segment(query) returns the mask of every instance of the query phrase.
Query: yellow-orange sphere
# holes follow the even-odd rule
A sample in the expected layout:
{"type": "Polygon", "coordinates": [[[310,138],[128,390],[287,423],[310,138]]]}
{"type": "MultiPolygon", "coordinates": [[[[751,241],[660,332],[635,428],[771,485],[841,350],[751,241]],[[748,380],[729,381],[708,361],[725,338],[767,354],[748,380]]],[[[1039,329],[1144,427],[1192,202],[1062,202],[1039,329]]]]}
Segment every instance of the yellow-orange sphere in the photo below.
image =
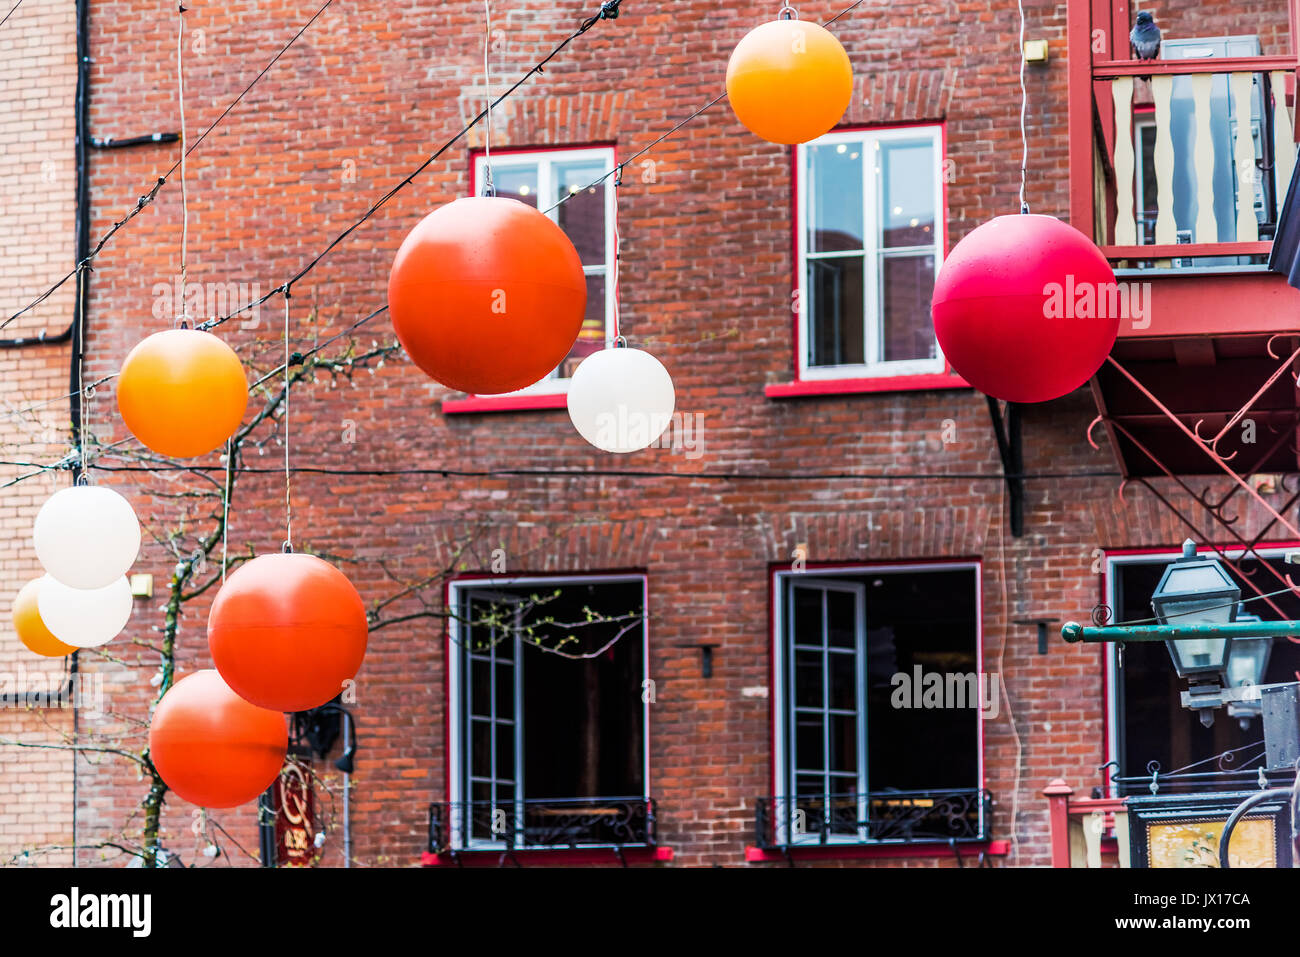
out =
{"type": "Polygon", "coordinates": [[[792,19],[767,22],[748,33],[735,48],[728,63],[726,86],[731,107],[742,124],[762,139],[781,144],[806,143],[828,132],[840,121],[853,96],[853,77],[849,58],[842,45],[829,31],[815,23],[792,19]]]}
{"type": "Polygon", "coordinates": [[[12,609],[12,619],[17,636],[27,648],[36,654],[46,657],[63,657],[78,649],[61,641],[51,633],[40,616],[38,608],[38,597],[40,578],[30,582],[19,591],[13,602],[12,609]]]}
{"type": "Polygon", "coordinates": [[[243,366],[233,349],[213,334],[200,330],[174,329],[153,334],[134,347],[123,364],[117,386],[117,404],[127,427],[142,443],[154,451],[170,457],[185,458],[206,454],[220,447],[238,429],[248,401],[248,387],[243,366]]]}

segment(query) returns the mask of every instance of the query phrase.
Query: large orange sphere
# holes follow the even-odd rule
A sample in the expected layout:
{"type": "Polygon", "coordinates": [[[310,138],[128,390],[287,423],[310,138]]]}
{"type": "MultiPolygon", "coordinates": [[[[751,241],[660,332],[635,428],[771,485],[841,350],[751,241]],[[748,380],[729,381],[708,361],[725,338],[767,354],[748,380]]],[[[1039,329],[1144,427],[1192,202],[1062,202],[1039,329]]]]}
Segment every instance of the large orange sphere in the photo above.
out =
{"type": "Polygon", "coordinates": [[[38,598],[40,579],[36,579],[24,586],[15,597],[12,607],[12,619],[17,636],[28,649],[37,654],[46,657],[63,657],[77,650],[77,647],[69,645],[61,641],[51,633],[40,616],[38,608],[38,598]]]}
{"type": "Polygon", "coordinates": [[[248,401],[248,386],[242,364],[232,348],[209,332],[187,329],[174,329],[153,334],[135,346],[124,361],[117,384],[117,404],[128,429],[148,448],[168,457],[185,458],[206,454],[220,447],[238,429],[248,401]]]}
{"type": "Polygon", "coordinates": [[[150,759],[170,789],[190,803],[209,808],[229,808],[252,801],[273,783],[285,761],[288,739],[285,717],[281,713],[256,707],[234,693],[215,670],[203,669],[181,679],[165,693],[152,718],[149,733],[150,759]]]}
{"type": "Polygon", "coordinates": [[[834,35],[816,23],[791,19],[766,22],[748,33],[735,48],[728,63],[726,86],[730,105],[742,124],[762,139],[781,144],[805,143],[826,133],[840,121],[853,96],[853,75],[848,55],[834,35]]]}
{"type": "Polygon", "coordinates": [[[334,566],[315,556],[298,553],[263,555],[252,560],[230,575],[213,602],[208,621],[208,639],[213,661],[220,674],[237,694],[260,707],[287,712],[308,710],[329,702],[343,690],[344,682],[356,676],[366,652],[368,628],[363,602],[352,583],[334,566]]]}
{"type": "Polygon", "coordinates": [[[410,231],[396,254],[388,285],[389,308],[397,336],[415,364],[437,381],[455,390],[484,395],[510,392],[540,381],[569,354],[581,329],[586,303],[586,283],[579,255],[560,227],[537,210],[511,198],[461,198],[430,213],[410,231]]]}

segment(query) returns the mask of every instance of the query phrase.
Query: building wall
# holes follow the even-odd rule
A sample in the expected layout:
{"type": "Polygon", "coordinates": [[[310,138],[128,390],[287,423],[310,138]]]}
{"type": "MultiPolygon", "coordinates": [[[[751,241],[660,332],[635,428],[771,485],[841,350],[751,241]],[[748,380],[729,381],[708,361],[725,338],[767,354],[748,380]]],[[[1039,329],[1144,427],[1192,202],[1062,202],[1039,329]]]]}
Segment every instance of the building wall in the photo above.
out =
{"type": "MultiPolygon", "coordinates": [[[[335,557],[370,603],[441,570],[486,571],[490,549],[502,547],[512,574],[640,569],[648,575],[651,646],[650,791],[658,803],[660,838],[684,865],[739,864],[752,837],[754,800],[771,791],[770,700],[744,692],[770,685],[769,574],[804,544],[811,563],[976,557],[982,562],[984,667],[1004,680],[1003,711],[984,726],[985,785],[996,795],[993,836],[1014,839],[1014,864],[1048,861],[1046,804],[1037,791],[1054,776],[1090,786],[1105,758],[1101,651],[1053,642],[1040,657],[1030,617],[1086,620],[1100,593],[1096,548],[1177,544],[1187,531],[1140,491],[1117,499],[1113,456],[1084,440],[1095,410],[1086,392],[1024,411],[1025,463],[1028,481],[1024,538],[1009,536],[1000,466],[983,397],[968,391],[924,391],[773,401],[762,390],[792,378],[790,152],[748,135],[722,103],[627,169],[619,195],[623,333],[660,356],[675,378],[679,410],[703,415],[705,451],[699,459],[656,449],[614,459],[585,445],[562,411],[443,415],[444,392],[402,359],[294,392],[290,449],[297,468],[423,471],[402,475],[296,473],[293,482],[295,545],[335,557]],[[670,476],[443,474],[514,469],[663,471],[670,476]],[[702,679],[695,643],[716,643],[714,677],[702,679]],[[756,471],[797,477],[746,482],[716,476],[756,471]]],[[[474,2],[437,5],[365,3],[327,11],[190,157],[187,173],[189,279],[243,285],[255,298],[285,281],[482,106],[482,8],[474,2]]],[[[919,4],[857,8],[833,27],[852,57],[858,86],[846,123],[943,121],[949,162],[949,245],[986,219],[1018,210],[1020,139],[1014,3],[919,4]]],[[[729,51],[756,20],[742,5],[679,0],[670,11],[633,3],[580,38],[495,114],[494,146],[613,143],[624,158],[720,92],[729,51]]],[[[428,803],[445,798],[445,645],[441,618],[429,617],[375,630],[356,692],[361,741],[351,795],[353,856],[360,865],[411,865],[420,859],[428,803]]],[[[484,142],[478,130],[446,153],[292,290],[292,335],[297,351],[380,307],[393,251],[421,215],[468,190],[470,150],[484,142]]],[[[175,319],[159,294],[180,270],[181,194],[176,179],[99,256],[91,284],[88,379],[113,373],[133,343],[175,319]]],[[[179,129],[174,90],[175,22],[135,0],[94,0],[92,133],[117,138],[179,129]]],[[[191,142],[316,8],[315,4],[197,8],[185,14],[187,122],[191,142]]],[[[1028,69],[1029,203],[1034,213],[1067,214],[1065,3],[1026,2],[1027,37],[1049,39],[1051,63],[1028,69]]],[[[113,715],[101,725],[140,746],[158,658],[139,642],[156,640],[161,598],[139,602],[127,637],[107,646],[117,661],[94,657],[113,715]]],[[[570,1],[494,4],[493,89],[522,73],[597,5],[570,1]]],[[[284,538],[280,438],[249,450],[232,507],[231,551],[274,551],[284,538]]],[[[106,758],[82,769],[76,786],[79,828],[91,846],[133,826],[144,786],[128,763],[106,758]]],[[[92,158],[93,235],[102,235],[178,155],[174,146],[98,152],[92,158]]],[[[205,487],[194,474],[103,471],[98,480],[126,492],[164,542],[186,506],[176,493],[205,487]]],[[[273,297],[255,323],[227,322],[220,330],[260,378],[281,357],[282,299],[273,297]]],[[[182,672],[209,665],[203,629],[210,592],[187,604],[178,643],[182,672]]],[[[213,813],[232,863],[257,846],[252,808],[213,813]]],[[[190,861],[198,848],[193,807],[170,798],[165,843],[190,861]]],[[[104,444],[125,437],[108,384],[95,395],[91,428],[104,444]]],[[[148,538],[140,565],[163,588],[178,555],[148,538]]],[[[392,339],[383,317],[356,333],[361,348],[392,339]]],[[[320,762],[335,820],[341,776],[320,762]]],[[[323,861],[341,862],[341,835],[331,830],[323,861]]],[[[89,848],[81,863],[115,860],[110,849],[89,848]]],[[[825,2],[799,14],[823,20],[839,7],[825,2]]],[[[435,613],[443,591],[437,581],[425,592],[435,613]]],[[[953,864],[949,857],[880,864],[953,864]]]]}

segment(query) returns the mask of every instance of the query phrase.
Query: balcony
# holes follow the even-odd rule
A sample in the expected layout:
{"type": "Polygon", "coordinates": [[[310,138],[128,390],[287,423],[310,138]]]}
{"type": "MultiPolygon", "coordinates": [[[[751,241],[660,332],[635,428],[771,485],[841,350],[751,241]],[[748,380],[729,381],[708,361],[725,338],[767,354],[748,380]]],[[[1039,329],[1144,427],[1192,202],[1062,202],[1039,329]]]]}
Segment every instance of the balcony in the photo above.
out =
{"type": "MultiPolygon", "coordinates": [[[[1229,31],[1217,26],[1198,38],[1202,25],[1182,7],[1160,23],[1166,34],[1160,60],[1129,60],[1130,5],[1124,0],[1069,0],[1069,102],[1070,220],[1101,247],[1122,281],[1143,283],[1146,309],[1121,324],[1120,339],[1150,339],[1174,336],[1267,335],[1293,329],[1300,293],[1265,269],[1278,217],[1296,161],[1295,95],[1296,55],[1291,4],[1277,0],[1276,9],[1246,19],[1229,31]]],[[[1227,7],[1214,9],[1221,24],[1227,7]]]]}
{"type": "Polygon", "coordinates": [[[924,845],[987,842],[992,802],[989,792],[982,788],[804,796],[778,796],[758,799],[756,810],[756,845],[762,851],[850,845],[924,845]]]}
{"type": "MultiPolygon", "coordinates": [[[[655,801],[640,797],[533,799],[514,801],[443,802],[430,805],[425,863],[441,863],[446,859],[455,861],[466,852],[485,852],[510,858],[520,852],[604,850],[622,859],[624,850],[653,851],[657,849],[655,801]]],[[[648,855],[654,859],[671,860],[671,853],[648,855]]]]}

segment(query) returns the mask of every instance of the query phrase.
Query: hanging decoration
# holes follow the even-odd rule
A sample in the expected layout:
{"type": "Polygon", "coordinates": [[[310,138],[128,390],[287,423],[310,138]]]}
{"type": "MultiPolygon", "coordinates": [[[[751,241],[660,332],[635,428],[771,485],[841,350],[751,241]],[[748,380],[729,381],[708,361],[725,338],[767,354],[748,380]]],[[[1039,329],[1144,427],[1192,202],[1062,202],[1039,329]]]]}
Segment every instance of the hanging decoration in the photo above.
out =
{"type": "Polygon", "coordinates": [[[40,618],[58,640],[78,648],[97,647],[113,639],[124,629],[130,618],[133,608],[133,597],[128,579],[122,576],[103,588],[81,589],[72,588],[48,575],[39,580],[37,600],[40,618]]]}
{"type": "Polygon", "coordinates": [[[828,132],[841,120],[853,97],[853,73],[848,55],[835,36],[819,24],[800,20],[790,6],[783,7],[779,19],[762,24],[748,33],[734,49],[727,67],[726,84],[728,100],[738,120],[751,132],[769,142],[789,145],[808,142],[828,132]]]}
{"type": "Polygon", "coordinates": [[[260,555],[231,574],[213,602],[208,621],[208,641],[214,665],[237,695],[260,707],[287,712],[309,710],[331,701],[358,672],[366,651],[368,628],[364,606],[359,594],[344,574],[328,562],[306,553],[260,555]]]}
{"type": "Polygon", "coordinates": [[[53,635],[40,616],[38,601],[41,579],[37,579],[27,583],[17,594],[12,605],[12,620],[15,632],[20,641],[32,652],[43,657],[63,657],[77,650],[76,646],[65,643],[53,635]]]}
{"type": "Polygon", "coordinates": [[[224,341],[209,332],[180,328],[155,333],[135,346],[124,361],[117,386],[117,404],[123,419],[131,433],[152,451],[174,458],[186,458],[206,454],[220,448],[239,426],[247,406],[248,388],[244,369],[236,353],[224,341]]]}
{"type": "Polygon", "coordinates": [[[288,745],[288,734],[284,714],[257,707],[234,693],[215,670],[205,669],[182,678],[164,694],[151,719],[149,734],[150,759],[168,787],[183,799],[204,808],[230,808],[253,801],[274,782],[284,764],[288,745]]]}
{"type": "Polygon", "coordinates": [[[104,487],[78,484],[58,491],[46,501],[37,514],[33,529],[33,539],[38,559],[50,576],[72,589],[98,589],[108,586],[124,575],[135,561],[140,548],[141,534],[139,522],[130,504],[117,492],[104,487]]]}
{"type": "Polygon", "coordinates": [[[432,212],[411,230],[396,254],[388,285],[388,302],[396,334],[410,357],[424,372],[447,387],[472,394],[491,395],[519,390],[544,378],[569,354],[580,332],[586,304],[586,281],[578,253],[561,228],[541,212],[516,200],[496,197],[460,198],[432,212]]]}
{"type": "Polygon", "coordinates": [[[627,453],[646,448],[658,439],[670,424],[675,406],[675,393],[671,377],[661,362],[648,352],[625,346],[620,339],[617,345],[592,354],[583,360],[572,376],[567,397],[567,406],[573,426],[587,442],[606,452],[627,453]]]}
{"type": "Polygon", "coordinates": [[[1078,230],[1050,216],[1021,214],[1000,216],[976,228],[951,251],[941,267],[933,292],[932,313],[937,340],[948,362],[969,384],[995,398],[1022,403],[1040,402],[1062,397],[1087,382],[1102,364],[1116,341],[1121,313],[1114,307],[1117,289],[1113,271],[1101,251],[1078,230]]]}

